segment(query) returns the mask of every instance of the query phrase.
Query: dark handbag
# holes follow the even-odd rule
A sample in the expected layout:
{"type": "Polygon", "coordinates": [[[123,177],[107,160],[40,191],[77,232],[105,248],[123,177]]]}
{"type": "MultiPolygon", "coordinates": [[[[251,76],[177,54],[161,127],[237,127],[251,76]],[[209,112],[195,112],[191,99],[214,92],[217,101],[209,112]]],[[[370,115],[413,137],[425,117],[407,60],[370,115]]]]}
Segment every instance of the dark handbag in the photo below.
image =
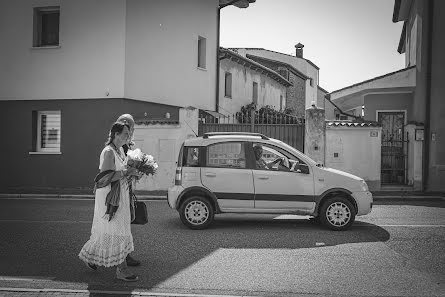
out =
{"type": "Polygon", "coordinates": [[[145,203],[141,201],[135,201],[135,217],[131,224],[135,224],[142,225],[146,224],[148,221],[148,215],[147,208],[145,203]]]}

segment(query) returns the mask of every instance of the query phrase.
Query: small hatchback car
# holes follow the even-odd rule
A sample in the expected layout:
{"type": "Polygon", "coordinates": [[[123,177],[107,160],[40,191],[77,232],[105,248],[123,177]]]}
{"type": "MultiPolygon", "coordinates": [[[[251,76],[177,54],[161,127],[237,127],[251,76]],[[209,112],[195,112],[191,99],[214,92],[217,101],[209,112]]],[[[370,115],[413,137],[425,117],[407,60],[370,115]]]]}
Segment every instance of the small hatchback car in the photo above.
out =
{"type": "Polygon", "coordinates": [[[281,141],[255,133],[231,132],[205,133],[202,137],[186,140],[180,149],[175,178],[175,185],[168,189],[168,203],[170,207],[177,210],[183,223],[191,229],[203,229],[208,227],[213,220],[215,214],[228,213],[297,214],[313,216],[315,220],[332,230],[345,230],[351,226],[356,216],[371,213],[373,199],[364,180],[346,172],[324,167],[294,148],[281,141]]]}

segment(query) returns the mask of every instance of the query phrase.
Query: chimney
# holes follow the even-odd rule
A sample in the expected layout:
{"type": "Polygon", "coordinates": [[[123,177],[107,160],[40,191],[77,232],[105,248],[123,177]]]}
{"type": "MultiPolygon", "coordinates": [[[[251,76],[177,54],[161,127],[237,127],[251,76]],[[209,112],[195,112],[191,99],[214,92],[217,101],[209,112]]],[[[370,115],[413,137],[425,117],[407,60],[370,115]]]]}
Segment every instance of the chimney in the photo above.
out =
{"type": "Polygon", "coordinates": [[[299,42],[296,46],[295,44],[296,52],[296,57],[303,58],[303,49],[304,45],[300,43],[299,42]]]}

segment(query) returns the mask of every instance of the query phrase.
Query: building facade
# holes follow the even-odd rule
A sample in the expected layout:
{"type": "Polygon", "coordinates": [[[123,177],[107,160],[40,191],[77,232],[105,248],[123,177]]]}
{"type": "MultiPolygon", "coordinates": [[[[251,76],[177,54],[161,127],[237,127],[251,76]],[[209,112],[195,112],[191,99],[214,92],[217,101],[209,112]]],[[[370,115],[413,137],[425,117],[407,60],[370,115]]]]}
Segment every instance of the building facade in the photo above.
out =
{"type": "MultiPolygon", "coordinates": [[[[379,121],[382,125],[382,184],[402,186],[407,190],[445,191],[445,139],[445,101],[443,100],[445,72],[443,68],[444,60],[442,53],[445,48],[444,21],[445,4],[439,1],[396,0],[394,5],[393,22],[403,21],[404,23],[397,52],[405,54],[405,68],[395,72],[386,74],[333,92],[329,94],[331,101],[345,113],[355,116],[360,116],[369,121],[379,121]]],[[[328,114],[327,119],[334,118],[336,114],[328,114]]],[[[351,118],[344,115],[345,119],[351,118]]]]}
{"type": "Polygon", "coordinates": [[[293,107],[297,116],[304,117],[306,109],[311,107],[313,103],[317,103],[319,77],[319,68],[309,60],[303,57],[303,44],[296,44],[296,55],[294,56],[268,50],[261,48],[235,48],[238,54],[245,56],[281,74],[292,83],[287,92],[287,101],[286,103],[288,107],[293,107]]]}
{"type": "Polygon", "coordinates": [[[270,106],[276,110],[281,111],[285,109],[287,105],[287,88],[291,86],[290,82],[278,73],[246,57],[242,56],[231,50],[221,48],[220,53],[220,68],[219,113],[226,115],[232,115],[240,111],[241,107],[254,102],[259,109],[263,106],[270,106]]]}
{"type": "Polygon", "coordinates": [[[17,1],[6,0],[0,2],[0,18],[3,24],[0,36],[3,41],[0,46],[1,65],[0,82],[0,123],[9,128],[4,133],[9,145],[1,145],[0,163],[10,170],[0,172],[1,183],[0,190],[25,192],[36,189],[65,188],[79,189],[90,188],[99,165],[99,154],[107,138],[110,126],[120,114],[131,113],[137,120],[154,119],[167,122],[178,122],[180,107],[193,106],[197,108],[215,110],[216,106],[219,9],[228,3],[245,8],[253,1],[241,0],[236,3],[214,0],[207,1],[193,0],[167,0],[163,1],[127,0],[72,1],[50,0],[17,1]]]}

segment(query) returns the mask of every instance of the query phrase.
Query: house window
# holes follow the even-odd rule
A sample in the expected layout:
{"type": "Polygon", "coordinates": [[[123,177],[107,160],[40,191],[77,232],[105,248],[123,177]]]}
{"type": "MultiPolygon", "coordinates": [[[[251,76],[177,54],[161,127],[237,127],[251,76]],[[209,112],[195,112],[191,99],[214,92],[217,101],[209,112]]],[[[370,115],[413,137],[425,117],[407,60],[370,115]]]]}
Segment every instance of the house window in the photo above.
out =
{"type": "Polygon", "coordinates": [[[308,79],[310,80],[310,86],[313,87],[313,79],[312,78],[308,79]]]}
{"type": "Polygon", "coordinates": [[[201,68],[205,69],[206,67],[206,38],[199,36],[198,39],[198,67],[201,68]]]}
{"type": "Polygon", "coordinates": [[[225,75],[225,97],[227,97],[231,98],[232,96],[232,74],[230,72],[226,72],[225,75]]]}
{"type": "Polygon", "coordinates": [[[253,103],[258,104],[258,84],[257,82],[253,82],[253,91],[252,95],[253,103]]]}
{"type": "Polygon", "coordinates": [[[34,28],[33,33],[33,47],[58,46],[59,44],[59,35],[60,13],[60,6],[52,6],[50,7],[40,7],[34,8],[34,15],[33,24],[34,28]]]}
{"type": "Polygon", "coordinates": [[[61,115],[60,111],[37,111],[37,131],[36,152],[60,152],[61,142],[61,115]]]}
{"type": "Polygon", "coordinates": [[[280,95],[280,111],[284,110],[283,109],[283,97],[284,96],[280,95]]]}

